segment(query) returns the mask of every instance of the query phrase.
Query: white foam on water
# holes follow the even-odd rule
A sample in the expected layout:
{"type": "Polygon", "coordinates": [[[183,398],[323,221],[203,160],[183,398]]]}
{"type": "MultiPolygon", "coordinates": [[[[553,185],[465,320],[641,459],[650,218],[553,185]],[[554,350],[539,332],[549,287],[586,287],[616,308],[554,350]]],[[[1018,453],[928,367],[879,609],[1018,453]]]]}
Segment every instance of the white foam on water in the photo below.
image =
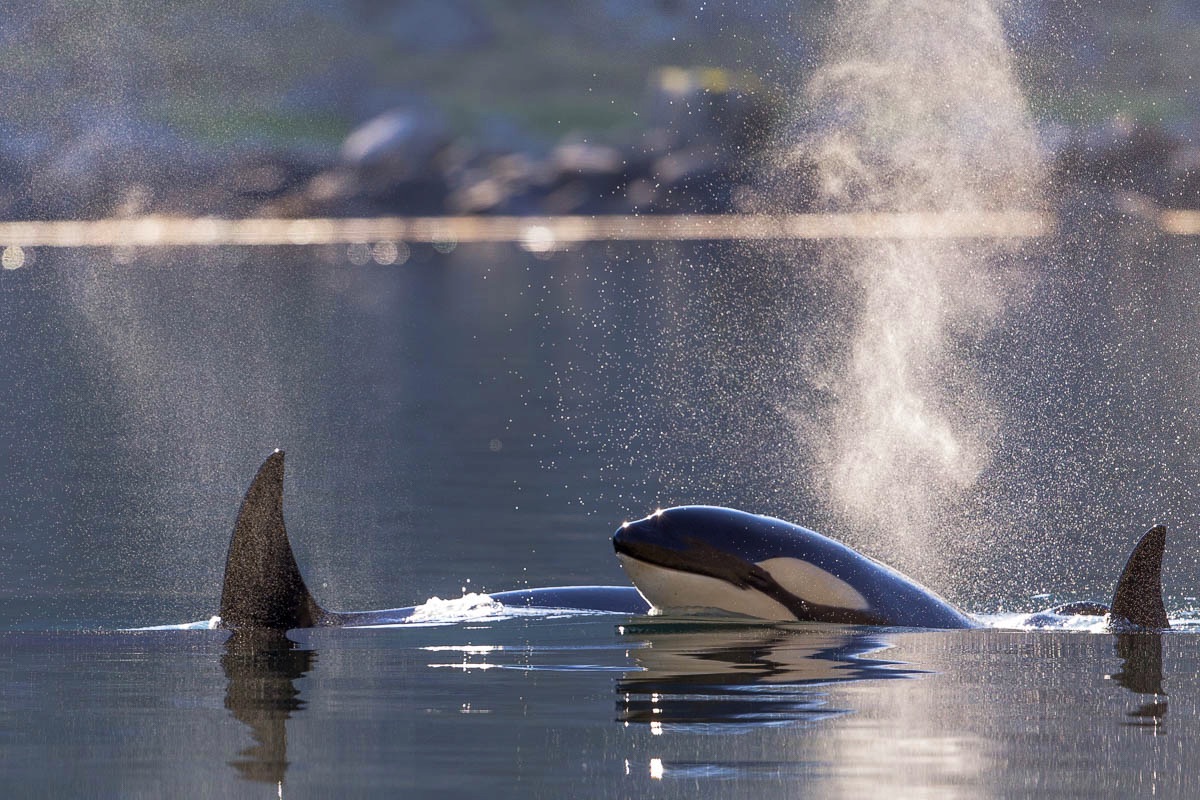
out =
{"type": "Polygon", "coordinates": [[[154,631],[177,630],[212,630],[220,627],[221,619],[218,615],[205,620],[183,623],[152,626],[124,629],[131,631],[154,631]]]}
{"type": "MultiPolygon", "coordinates": [[[[442,599],[436,596],[431,597],[423,604],[416,607],[411,615],[403,624],[446,624],[462,621],[495,617],[504,614],[506,607],[485,593],[471,592],[458,598],[442,599]]],[[[363,626],[367,627],[383,627],[381,626],[363,626]]]]}
{"type": "Polygon", "coordinates": [[[1099,633],[1112,633],[1109,615],[1061,615],[1046,611],[1030,613],[1011,613],[976,615],[975,619],[988,628],[1002,630],[1032,631],[1030,630],[1099,633]]]}
{"type": "Polygon", "coordinates": [[[415,607],[412,614],[401,621],[369,625],[351,626],[362,628],[383,628],[406,627],[417,625],[446,625],[483,620],[501,620],[517,618],[553,618],[582,616],[608,613],[600,611],[594,611],[571,608],[533,607],[521,605],[506,605],[485,593],[468,593],[459,598],[443,599],[436,596],[429,598],[425,603],[415,607]]]}

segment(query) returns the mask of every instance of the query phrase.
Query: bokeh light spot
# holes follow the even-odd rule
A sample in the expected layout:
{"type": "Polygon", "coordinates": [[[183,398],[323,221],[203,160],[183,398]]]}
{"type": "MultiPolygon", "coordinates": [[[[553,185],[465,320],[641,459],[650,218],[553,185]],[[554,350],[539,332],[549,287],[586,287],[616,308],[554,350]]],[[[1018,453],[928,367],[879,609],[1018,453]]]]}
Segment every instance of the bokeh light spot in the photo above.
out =
{"type": "Polygon", "coordinates": [[[9,246],[4,248],[2,253],[0,253],[0,265],[6,270],[14,270],[19,269],[25,265],[26,261],[26,255],[24,249],[19,246],[9,246]]]}

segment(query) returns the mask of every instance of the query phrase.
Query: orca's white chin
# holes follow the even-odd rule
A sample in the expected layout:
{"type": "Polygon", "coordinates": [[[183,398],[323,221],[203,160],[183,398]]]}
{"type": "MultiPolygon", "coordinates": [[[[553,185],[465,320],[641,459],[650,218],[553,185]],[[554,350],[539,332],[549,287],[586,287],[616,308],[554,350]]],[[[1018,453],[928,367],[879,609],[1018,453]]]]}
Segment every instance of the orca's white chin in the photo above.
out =
{"type": "Polygon", "coordinates": [[[623,569],[645,599],[658,611],[713,609],[732,614],[737,614],[769,620],[796,621],[796,616],[783,605],[760,592],[749,588],[740,588],[720,579],[679,570],[665,568],[618,552],[617,557],[623,569]]]}

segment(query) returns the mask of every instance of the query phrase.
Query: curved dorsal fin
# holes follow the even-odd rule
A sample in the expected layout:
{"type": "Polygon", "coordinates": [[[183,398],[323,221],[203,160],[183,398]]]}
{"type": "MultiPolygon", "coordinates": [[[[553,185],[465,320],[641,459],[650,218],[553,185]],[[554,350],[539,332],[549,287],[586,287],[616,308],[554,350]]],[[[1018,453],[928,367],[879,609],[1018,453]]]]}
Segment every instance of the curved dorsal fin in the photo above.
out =
{"type": "Polygon", "coordinates": [[[1165,545],[1166,528],[1162,525],[1156,525],[1143,535],[1130,556],[1118,582],[1114,595],[1111,610],[1112,619],[1151,629],[1166,629],[1170,627],[1162,598],[1161,575],[1162,558],[1165,545]]]}
{"type": "Polygon", "coordinates": [[[250,627],[283,630],[316,625],[325,615],[307,589],[290,546],[283,517],[284,452],[277,450],[263,462],[245,495],[236,522],[228,552],[219,613],[223,627],[234,628],[250,627]]]}

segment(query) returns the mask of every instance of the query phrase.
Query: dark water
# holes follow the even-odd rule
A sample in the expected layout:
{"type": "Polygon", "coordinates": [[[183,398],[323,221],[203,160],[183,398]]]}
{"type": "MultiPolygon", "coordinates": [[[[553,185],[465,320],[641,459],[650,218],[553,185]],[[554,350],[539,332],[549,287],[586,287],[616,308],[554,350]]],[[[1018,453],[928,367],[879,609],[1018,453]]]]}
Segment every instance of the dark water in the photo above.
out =
{"type": "Polygon", "coordinates": [[[437,628],[296,632],[290,640],[240,642],[217,632],[193,631],[133,634],[4,634],[1,674],[5,700],[0,720],[4,785],[47,796],[274,796],[282,779],[284,796],[640,797],[868,797],[886,787],[904,797],[1057,796],[1192,796],[1198,788],[1192,746],[1200,732],[1197,710],[1198,663],[1192,637],[983,631],[896,633],[821,628],[720,627],[659,621],[629,626],[598,618],[581,621],[523,620],[437,628]]]}
{"type": "Polygon", "coordinates": [[[788,415],[820,415],[830,402],[812,382],[813,348],[833,340],[851,311],[815,244],[767,252],[731,245],[600,245],[541,259],[508,246],[418,250],[404,266],[352,266],[342,252],[315,249],[37,252],[31,266],[0,274],[0,555],[1,783],[16,795],[275,796],[282,780],[284,796],[866,796],[885,786],[903,797],[1194,795],[1197,667],[1193,633],[1125,637],[1057,631],[900,632],[707,624],[621,618],[477,620],[436,627],[292,633],[290,640],[231,640],[218,631],[118,632],[120,628],[207,619],[216,610],[224,551],[240,495],[261,459],[276,446],[288,450],[287,520],[302,568],[319,600],[335,609],[400,606],[469,589],[623,582],[607,538],[620,520],[679,502],[721,503],[791,518],[883,555],[973,611],[1039,608],[1046,594],[1104,599],[1137,532],[1160,520],[1171,526],[1165,577],[1170,611],[1188,617],[1195,604],[1197,353],[1200,345],[1195,242],[1124,234],[1034,244],[1010,256],[1027,283],[1005,325],[962,349],[1006,417],[992,467],[980,478],[979,503],[999,522],[982,543],[967,529],[927,578],[920,559],[848,528],[823,504],[788,415]]]}

